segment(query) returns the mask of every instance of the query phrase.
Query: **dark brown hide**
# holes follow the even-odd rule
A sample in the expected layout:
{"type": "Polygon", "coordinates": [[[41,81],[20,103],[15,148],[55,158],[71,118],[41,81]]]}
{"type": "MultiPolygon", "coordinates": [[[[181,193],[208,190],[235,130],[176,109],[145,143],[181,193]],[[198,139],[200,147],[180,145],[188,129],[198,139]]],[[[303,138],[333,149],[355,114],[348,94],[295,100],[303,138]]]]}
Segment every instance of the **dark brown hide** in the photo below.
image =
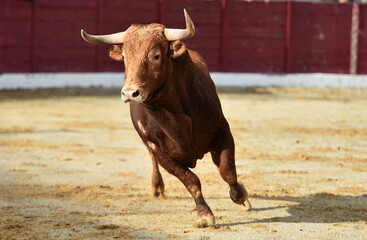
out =
{"type": "Polygon", "coordinates": [[[134,125],[140,136],[152,152],[157,152],[156,154],[163,152],[182,164],[188,167],[195,167],[197,159],[201,159],[205,153],[214,150],[215,146],[219,144],[215,137],[224,131],[229,133],[229,127],[222,113],[220,103],[216,93],[215,87],[208,74],[207,69],[201,57],[194,51],[186,52],[179,58],[173,59],[169,76],[159,90],[159,96],[162,96],[162,102],[160,97],[153,99],[153,97],[148,100],[155,102],[153,106],[148,103],[131,103],[131,114],[134,125]],[[148,141],[158,147],[153,150],[147,143],[148,141]],[[138,121],[144,127],[145,133],[139,128],[138,121]]]}
{"type": "MultiPolygon", "coordinates": [[[[196,201],[198,213],[198,221],[208,225],[214,223],[212,212],[202,196],[200,180],[188,169],[196,166],[196,161],[204,156],[208,151],[212,153],[214,163],[219,167],[222,178],[230,185],[230,194],[234,202],[241,204],[247,197],[246,191],[237,181],[234,157],[234,144],[229,126],[222,112],[221,105],[213,82],[210,77],[207,66],[201,56],[195,51],[187,50],[181,41],[170,43],[170,49],[166,48],[167,42],[160,42],[160,51],[168,53],[160,60],[163,62],[158,74],[153,69],[149,69],[149,65],[141,65],[147,69],[139,70],[147,73],[142,81],[135,84],[143,89],[146,95],[146,100],[142,103],[132,102],[130,106],[132,121],[136,130],[153,157],[153,166],[157,162],[170,173],[179,178],[190,192],[196,201]],[[158,75],[158,80],[154,77],[158,75]]],[[[160,189],[165,187],[157,167],[152,174],[158,177],[152,177],[153,194],[157,196],[160,189]],[[153,184],[158,181],[162,184],[153,184]]],[[[129,60],[124,64],[128,70],[125,77],[126,81],[133,81],[130,77],[129,60]]],[[[133,53],[130,49],[128,54],[125,49],[125,59],[133,53]]],[[[155,42],[150,44],[156,44],[162,39],[155,36],[155,42]]],[[[128,40],[124,43],[124,48],[129,47],[128,40]]]]}
{"type": "Polygon", "coordinates": [[[149,25],[133,25],[125,32],[123,45],[116,45],[111,48],[110,55],[114,60],[124,60],[125,68],[125,81],[122,91],[122,98],[125,102],[130,101],[130,109],[133,125],[150,153],[153,162],[152,185],[154,197],[164,193],[164,184],[159,169],[158,164],[175,176],[183,183],[196,202],[199,226],[205,226],[214,224],[214,217],[209,207],[202,196],[200,180],[189,168],[195,167],[197,160],[202,158],[206,153],[210,152],[214,162],[219,169],[221,177],[230,185],[230,196],[235,203],[242,204],[247,198],[247,191],[237,180],[234,156],[234,141],[228,124],[222,112],[221,106],[214,83],[210,77],[207,66],[202,58],[197,52],[186,49],[185,44],[179,40],[171,42],[164,37],[164,26],[159,24],[151,24],[149,25]]]}

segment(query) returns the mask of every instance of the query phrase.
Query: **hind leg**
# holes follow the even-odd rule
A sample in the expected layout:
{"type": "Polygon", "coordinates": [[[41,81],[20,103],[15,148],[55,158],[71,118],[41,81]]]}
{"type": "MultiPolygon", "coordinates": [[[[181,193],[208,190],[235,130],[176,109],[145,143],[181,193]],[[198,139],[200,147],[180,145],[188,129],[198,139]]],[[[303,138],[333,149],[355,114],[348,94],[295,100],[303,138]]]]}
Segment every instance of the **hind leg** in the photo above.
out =
{"type": "Polygon", "coordinates": [[[234,143],[233,138],[230,132],[229,127],[227,131],[223,131],[217,138],[216,150],[211,152],[212,157],[214,164],[218,167],[220,175],[224,181],[228,183],[230,190],[229,194],[233,202],[237,204],[244,205],[247,211],[251,209],[251,205],[248,200],[248,194],[243,184],[237,181],[237,176],[235,162],[234,151],[235,153],[234,147],[234,143]]]}
{"type": "Polygon", "coordinates": [[[157,197],[161,196],[164,197],[164,191],[165,189],[163,179],[159,170],[158,162],[157,161],[153,154],[149,154],[151,155],[152,163],[153,169],[152,167],[151,181],[151,185],[152,193],[153,197],[157,197]]]}

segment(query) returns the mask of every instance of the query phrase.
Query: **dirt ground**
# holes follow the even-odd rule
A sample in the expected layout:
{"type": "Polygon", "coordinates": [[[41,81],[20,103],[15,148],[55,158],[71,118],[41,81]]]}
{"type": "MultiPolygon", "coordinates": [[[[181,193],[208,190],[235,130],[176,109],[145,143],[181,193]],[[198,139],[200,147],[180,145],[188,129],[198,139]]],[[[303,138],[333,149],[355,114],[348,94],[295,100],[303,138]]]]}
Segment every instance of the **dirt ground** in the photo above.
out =
{"type": "Polygon", "coordinates": [[[174,177],[162,170],[166,188],[166,198],[152,198],[150,190],[151,161],[148,153],[132,127],[129,115],[129,105],[120,102],[119,89],[108,90],[96,89],[81,89],[22,91],[0,91],[0,239],[237,239],[366,239],[367,233],[367,89],[255,88],[230,94],[228,89],[220,94],[224,112],[230,124],[236,143],[236,161],[239,180],[247,187],[253,207],[252,211],[246,212],[236,207],[229,198],[228,188],[207,155],[194,170],[201,180],[204,196],[216,217],[217,226],[203,229],[194,228],[196,214],[193,200],[182,184],[174,177]]]}

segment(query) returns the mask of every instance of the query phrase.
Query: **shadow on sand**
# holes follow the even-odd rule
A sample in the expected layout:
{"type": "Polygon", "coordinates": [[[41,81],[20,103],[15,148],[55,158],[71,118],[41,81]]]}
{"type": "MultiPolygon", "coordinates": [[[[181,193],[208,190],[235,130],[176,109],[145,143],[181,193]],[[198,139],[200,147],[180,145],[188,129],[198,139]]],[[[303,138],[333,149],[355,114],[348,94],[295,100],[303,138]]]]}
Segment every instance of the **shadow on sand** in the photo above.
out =
{"type": "Polygon", "coordinates": [[[338,196],[326,193],[320,193],[318,194],[301,197],[283,196],[279,197],[275,197],[253,196],[254,199],[292,202],[299,203],[294,205],[289,205],[285,203],[281,206],[276,207],[254,208],[253,211],[266,211],[281,208],[286,208],[290,216],[282,217],[276,217],[252,221],[221,224],[218,226],[232,226],[253,223],[280,222],[287,223],[295,223],[299,222],[314,223],[335,223],[352,222],[367,221],[367,195],[355,196],[338,196]]]}

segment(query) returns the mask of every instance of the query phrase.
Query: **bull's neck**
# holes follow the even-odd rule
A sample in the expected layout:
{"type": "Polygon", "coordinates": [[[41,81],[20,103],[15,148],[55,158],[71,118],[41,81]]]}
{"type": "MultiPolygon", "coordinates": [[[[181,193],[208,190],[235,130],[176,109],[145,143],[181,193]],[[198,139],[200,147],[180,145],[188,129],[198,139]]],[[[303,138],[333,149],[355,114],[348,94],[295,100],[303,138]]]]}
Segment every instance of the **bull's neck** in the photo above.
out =
{"type": "Polygon", "coordinates": [[[167,111],[174,113],[182,113],[187,114],[187,110],[192,108],[193,99],[197,99],[200,94],[196,84],[197,80],[197,76],[194,68],[194,64],[187,50],[183,55],[173,60],[168,72],[166,74],[165,78],[164,83],[157,92],[159,92],[153,101],[149,102],[149,104],[143,104],[146,108],[153,109],[159,109],[163,108],[167,111]]]}
{"type": "Polygon", "coordinates": [[[175,109],[179,107],[183,110],[187,108],[190,101],[189,97],[193,96],[193,95],[197,94],[194,87],[195,86],[196,76],[194,69],[194,65],[190,57],[188,52],[186,51],[183,55],[176,59],[172,60],[172,70],[168,79],[171,85],[169,91],[170,99],[174,99],[175,109]]]}
{"type": "Polygon", "coordinates": [[[151,109],[154,108],[163,108],[168,111],[174,113],[180,112],[184,113],[188,106],[189,102],[189,96],[193,96],[195,94],[194,83],[196,81],[196,77],[192,61],[187,51],[183,55],[178,58],[173,60],[168,72],[165,78],[164,83],[159,90],[159,97],[155,99],[147,105],[144,106],[151,109]]]}

